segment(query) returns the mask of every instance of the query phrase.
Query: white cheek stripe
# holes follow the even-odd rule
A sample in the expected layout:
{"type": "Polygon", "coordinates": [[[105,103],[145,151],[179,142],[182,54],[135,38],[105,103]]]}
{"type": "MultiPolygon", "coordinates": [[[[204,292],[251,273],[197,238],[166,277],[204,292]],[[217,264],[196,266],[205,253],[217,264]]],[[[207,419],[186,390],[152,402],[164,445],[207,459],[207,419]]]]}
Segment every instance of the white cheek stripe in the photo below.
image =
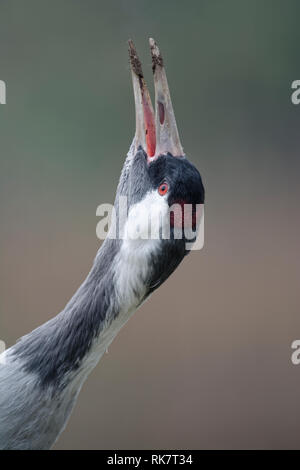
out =
{"type": "Polygon", "coordinates": [[[132,206],[129,211],[128,218],[125,225],[124,234],[124,239],[127,240],[148,240],[146,239],[156,240],[160,238],[160,231],[164,224],[168,223],[168,211],[169,209],[166,197],[159,195],[157,191],[155,190],[147,193],[145,197],[140,201],[132,206]]]}
{"type": "Polygon", "coordinates": [[[120,250],[117,256],[115,271],[115,280],[116,290],[122,310],[127,311],[137,306],[145,295],[146,290],[145,281],[151,274],[151,256],[159,251],[161,247],[161,241],[159,237],[153,238],[149,238],[148,234],[149,228],[149,214],[151,214],[151,224],[154,231],[159,233],[160,228],[163,221],[168,220],[168,204],[165,198],[161,196],[155,191],[151,191],[140,201],[132,206],[129,211],[128,218],[125,225],[123,238],[120,250]]]}

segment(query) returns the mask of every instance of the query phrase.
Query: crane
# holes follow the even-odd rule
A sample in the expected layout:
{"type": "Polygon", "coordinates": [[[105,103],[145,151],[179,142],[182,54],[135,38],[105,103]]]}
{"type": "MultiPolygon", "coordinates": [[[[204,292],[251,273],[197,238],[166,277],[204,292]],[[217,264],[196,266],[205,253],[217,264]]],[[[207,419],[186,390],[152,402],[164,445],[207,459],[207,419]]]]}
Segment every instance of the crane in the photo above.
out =
{"type": "Polygon", "coordinates": [[[100,247],[88,276],[71,299],[60,313],[22,338],[0,355],[0,449],[50,449],[64,429],[74,406],[82,385],[121,328],[136,310],[170,275],[188,253],[185,232],[180,224],[183,218],[170,214],[170,207],[175,204],[192,207],[192,216],[187,223],[194,228],[198,204],[204,204],[204,189],[199,172],[184,154],[180,141],[170,96],[163,59],[155,41],[150,38],[150,44],[155,91],[155,113],[143,74],[142,67],[133,42],[129,39],[129,54],[135,103],[136,123],[135,135],[124,164],[117,189],[114,206],[118,215],[121,197],[126,197],[128,202],[127,216],[121,221],[117,218],[121,235],[115,238],[108,235],[100,247]],[[148,217],[153,211],[159,214],[156,221],[160,230],[164,227],[169,228],[169,237],[129,237],[130,229],[137,227],[144,232],[148,217]],[[174,236],[179,227],[182,237],[174,236]]]}

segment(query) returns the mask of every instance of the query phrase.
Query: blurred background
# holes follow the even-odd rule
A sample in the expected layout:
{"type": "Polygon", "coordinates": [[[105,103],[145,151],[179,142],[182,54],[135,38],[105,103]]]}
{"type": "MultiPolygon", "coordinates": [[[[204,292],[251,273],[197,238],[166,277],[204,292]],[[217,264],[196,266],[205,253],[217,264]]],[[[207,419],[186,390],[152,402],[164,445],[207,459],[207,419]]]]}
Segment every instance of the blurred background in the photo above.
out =
{"type": "Polygon", "coordinates": [[[300,368],[291,363],[291,341],[300,338],[299,250],[300,246],[299,175],[300,106],[291,104],[291,82],[300,78],[299,46],[299,1],[257,0],[124,1],[59,0],[2,1],[0,5],[0,78],[7,84],[7,104],[0,107],[0,337],[10,347],[18,338],[60,312],[87,274],[101,242],[96,237],[96,207],[103,202],[113,202],[120,171],[135,129],[134,107],[127,53],[127,38],[135,40],[149,87],[153,92],[148,37],[153,36],[158,42],[164,57],[179,130],[186,153],[200,170],[206,188],[205,249],[191,254],[174,274],[128,322],[84,386],[66,430],[54,448],[59,449],[156,449],[300,448],[300,368]]]}

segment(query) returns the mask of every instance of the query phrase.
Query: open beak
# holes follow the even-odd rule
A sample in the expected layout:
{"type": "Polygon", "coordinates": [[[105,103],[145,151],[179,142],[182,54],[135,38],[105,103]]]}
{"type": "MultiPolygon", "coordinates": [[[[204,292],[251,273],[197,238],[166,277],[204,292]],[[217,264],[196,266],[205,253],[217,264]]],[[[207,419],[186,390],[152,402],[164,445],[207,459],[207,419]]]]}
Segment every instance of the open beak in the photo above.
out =
{"type": "Polygon", "coordinates": [[[177,157],[184,156],[183,150],[180,141],[173,109],[162,57],[158,48],[154,40],[151,37],[149,41],[152,58],[152,67],[154,76],[155,96],[155,116],[150,96],[143,74],[141,64],[136,52],[133,42],[129,39],[129,53],[131,68],[135,102],[136,120],[136,130],[133,144],[135,153],[141,145],[147,154],[149,160],[156,158],[160,155],[169,153],[177,157]]]}

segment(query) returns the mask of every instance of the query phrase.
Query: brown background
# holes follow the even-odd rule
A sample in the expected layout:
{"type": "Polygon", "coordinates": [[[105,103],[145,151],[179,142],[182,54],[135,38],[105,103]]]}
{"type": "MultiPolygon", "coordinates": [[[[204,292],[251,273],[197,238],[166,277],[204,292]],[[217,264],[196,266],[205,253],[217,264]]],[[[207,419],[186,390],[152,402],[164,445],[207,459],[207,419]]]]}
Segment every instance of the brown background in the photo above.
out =
{"type": "Polygon", "coordinates": [[[134,109],[126,47],[128,36],[135,40],[150,84],[151,76],[147,38],[152,35],[158,40],[166,60],[169,82],[184,149],[202,173],[207,192],[204,251],[192,253],[174,274],[130,320],[84,386],[68,426],[55,447],[59,449],[240,448],[300,448],[300,366],[291,365],[291,342],[300,338],[299,283],[299,140],[300,108],[291,104],[291,82],[299,78],[299,2],[295,1],[113,1],[13,1],[0,3],[0,78],[7,83],[7,105],[0,107],[1,168],[0,173],[0,338],[10,344],[61,310],[87,274],[99,244],[95,234],[97,205],[103,202],[112,202],[120,170],[134,131],[134,109]]]}

